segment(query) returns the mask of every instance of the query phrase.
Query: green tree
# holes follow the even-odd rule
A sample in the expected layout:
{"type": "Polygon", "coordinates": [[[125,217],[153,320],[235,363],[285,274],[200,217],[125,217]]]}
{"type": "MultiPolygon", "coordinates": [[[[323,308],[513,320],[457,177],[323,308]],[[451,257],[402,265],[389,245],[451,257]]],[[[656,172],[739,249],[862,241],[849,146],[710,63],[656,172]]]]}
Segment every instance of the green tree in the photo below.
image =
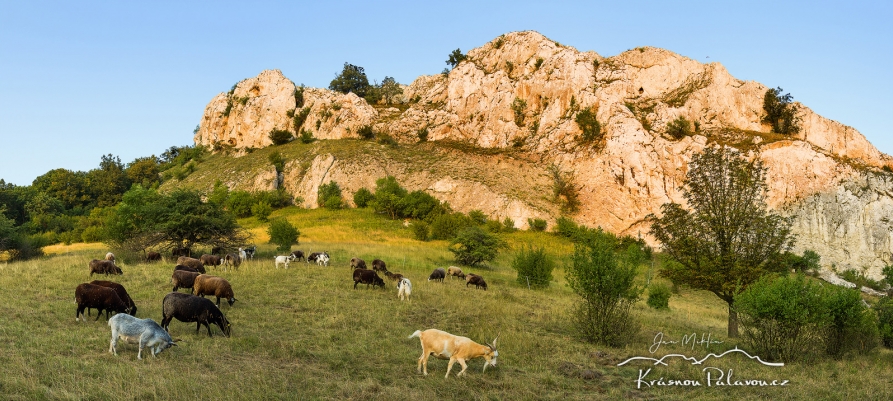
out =
{"type": "Polygon", "coordinates": [[[407,190],[401,187],[397,182],[396,178],[392,176],[387,176],[376,180],[376,187],[371,205],[376,212],[386,214],[392,219],[397,218],[402,209],[401,201],[407,194],[407,190]]]}
{"type": "Polygon", "coordinates": [[[788,135],[798,134],[800,130],[800,119],[797,115],[799,107],[793,103],[793,98],[789,93],[782,95],[783,89],[780,87],[773,89],[768,89],[764,96],[763,107],[766,114],[761,121],[770,124],[773,132],[788,135]]]}
{"type": "Polygon", "coordinates": [[[110,206],[114,206],[120,202],[124,193],[130,188],[131,182],[126,173],[124,164],[120,160],[120,158],[111,154],[101,156],[100,168],[88,171],[86,178],[86,186],[87,190],[95,200],[97,206],[101,207],[110,206]]]}
{"type": "Polygon", "coordinates": [[[448,248],[455,256],[455,260],[459,263],[464,265],[473,266],[495,259],[501,249],[507,246],[500,238],[485,231],[479,227],[475,226],[470,226],[461,230],[453,240],[451,240],[448,248]]]}
{"type": "Polygon", "coordinates": [[[692,130],[691,123],[683,116],[679,116],[667,125],[667,133],[675,139],[681,139],[692,134],[692,130]]]}
{"type": "Polygon", "coordinates": [[[619,346],[629,341],[638,330],[638,325],[631,315],[631,308],[638,298],[641,291],[634,283],[636,267],[642,259],[641,251],[632,245],[624,253],[616,254],[617,241],[615,237],[598,229],[592,232],[587,241],[578,242],[575,246],[572,262],[566,273],[568,284],[575,293],[583,299],[576,305],[572,315],[575,326],[580,336],[587,341],[614,346],[619,346]]]}
{"type": "Polygon", "coordinates": [[[355,193],[353,197],[354,203],[357,208],[363,208],[367,207],[374,198],[372,192],[365,188],[359,188],[355,193]]]}
{"type": "Polygon", "coordinates": [[[450,65],[451,68],[455,68],[458,64],[467,59],[467,55],[463,54],[460,48],[457,48],[450,53],[447,60],[446,59],[446,64],[450,65]]]}
{"type": "Polygon", "coordinates": [[[521,249],[512,262],[512,268],[517,271],[517,277],[516,281],[523,286],[529,286],[533,288],[543,288],[548,287],[552,279],[552,274],[555,264],[551,257],[547,254],[543,248],[535,248],[530,246],[521,249]]]}
{"type": "Polygon", "coordinates": [[[161,182],[159,166],[159,161],[153,154],[153,156],[137,158],[127,165],[125,172],[130,182],[135,184],[139,184],[144,187],[149,188],[161,182]]]}
{"type": "Polygon", "coordinates": [[[397,101],[398,98],[403,94],[403,90],[393,77],[386,76],[382,82],[379,88],[382,97],[387,105],[390,105],[397,101]]]}
{"type": "Polygon", "coordinates": [[[300,233],[298,229],[292,225],[289,221],[284,218],[276,218],[271,221],[267,231],[270,237],[269,243],[277,245],[277,250],[281,252],[289,252],[292,245],[298,244],[300,233]]]}
{"type": "Polygon", "coordinates": [[[231,213],[236,217],[247,217],[251,216],[251,206],[255,203],[254,198],[249,192],[242,190],[231,191],[226,201],[226,207],[230,213],[231,213]]]}
{"type": "Polygon", "coordinates": [[[287,143],[294,139],[294,135],[291,131],[280,129],[274,129],[269,132],[268,136],[274,145],[282,145],[287,143]]]}
{"type": "Polygon", "coordinates": [[[779,264],[769,263],[780,254],[790,249],[793,240],[789,220],[768,211],[765,201],[765,169],[758,159],[750,163],[731,149],[710,147],[692,158],[682,192],[691,210],[686,210],[680,204],[668,203],[661,206],[662,217],[649,216],[652,235],[662,243],[664,251],[677,263],[670,263],[661,273],[676,284],[687,284],[694,288],[710,291],[729,305],[728,337],[738,337],[737,315],[734,305],[736,294],[765,274],[778,270],[779,264]]]}
{"type": "Polygon", "coordinates": [[[596,113],[588,109],[584,109],[576,114],[575,120],[582,133],[581,138],[583,142],[592,143],[600,141],[602,139],[603,135],[599,121],[597,120],[596,113]]]}
{"type": "Polygon", "coordinates": [[[36,178],[32,183],[32,188],[37,191],[49,195],[62,201],[66,209],[70,210],[78,208],[86,209],[95,205],[95,201],[92,196],[87,190],[86,173],[80,171],[76,172],[65,169],[59,168],[50,171],[36,178]]]}
{"type": "Polygon", "coordinates": [[[408,193],[402,197],[399,203],[399,216],[404,217],[408,217],[418,219],[429,219],[434,215],[446,213],[446,209],[442,205],[440,201],[431,195],[423,191],[417,190],[408,193]]]}
{"type": "Polygon", "coordinates": [[[348,93],[352,92],[360,97],[365,97],[367,91],[370,85],[363,67],[356,66],[345,62],[342,72],[334,79],[330,82],[329,89],[343,93],[348,93]]]}
{"type": "Polygon", "coordinates": [[[318,205],[327,209],[341,209],[343,206],[342,192],[337,182],[331,180],[331,182],[321,185],[318,190],[318,205]]]}
{"type": "Polygon", "coordinates": [[[263,222],[268,221],[268,217],[272,212],[272,207],[269,202],[265,201],[259,201],[251,206],[251,211],[253,216],[257,217],[257,219],[263,222]]]}

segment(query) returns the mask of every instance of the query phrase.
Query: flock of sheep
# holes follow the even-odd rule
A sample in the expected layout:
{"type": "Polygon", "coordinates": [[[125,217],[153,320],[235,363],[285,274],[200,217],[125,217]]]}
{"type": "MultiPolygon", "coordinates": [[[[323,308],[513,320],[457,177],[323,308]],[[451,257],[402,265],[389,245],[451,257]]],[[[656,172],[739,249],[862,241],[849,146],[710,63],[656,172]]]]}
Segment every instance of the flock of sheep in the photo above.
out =
{"type": "MultiPolygon", "coordinates": [[[[231,324],[220,309],[220,300],[225,299],[231,307],[236,301],[232,287],[226,279],[206,274],[205,266],[238,267],[242,260],[252,258],[256,248],[239,249],[239,254],[228,254],[223,257],[206,254],[197,259],[180,255],[171,277],[172,291],[163,298],[162,320],[160,325],[153,320],[135,318],[137,307],[123,286],[115,282],[98,280],[78,285],[75,291],[75,300],[77,304],[76,321],[80,320],[85,311],[90,315],[90,309],[97,309],[97,321],[104,311],[111,330],[110,353],[117,355],[116,348],[118,339],[139,346],[138,359],[142,359],[142,349],[149,347],[153,356],[177,344],[169,335],[169,324],[174,319],[184,322],[196,322],[196,334],[203,324],[212,337],[210,324],[217,325],[227,338],[231,333],[231,324]],[[181,288],[192,288],[192,294],[177,292],[181,288]],[[206,294],[216,298],[216,303],[206,298],[206,294]]],[[[414,332],[409,338],[419,337],[424,351],[418,362],[418,372],[427,375],[427,360],[429,356],[450,360],[446,377],[455,362],[459,362],[463,369],[456,375],[463,376],[467,367],[465,361],[480,357],[486,360],[484,367],[496,365],[496,339],[491,344],[481,345],[465,337],[457,336],[435,329],[414,332]]],[[[412,292],[412,282],[401,274],[390,272],[383,260],[374,259],[371,271],[364,260],[355,257],[349,261],[353,272],[354,290],[359,283],[384,288],[385,282],[377,273],[382,272],[388,279],[396,282],[399,300],[408,300],[412,292]]],[[[459,267],[451,266],[446,269],[437,267],[428,277],[428,281],[444,281],[445,277],[465,279],[466,284],[487,290],[487,285],[482,276],[463,272],[459,267]]],[[[301,260],[327,267],[331,259],[327,252],[315,252],[305,256],[299,249],[286,256],[275,256],[274,261],[275,268],[282,266],[288,270],[290,262],[301,260]]],[[[121,275],[123,271],[115,264],[115,257],[110,251],[103,260],[92,260],[89,264],[90,274],[121,275]]],[[[147,256],[148,261],[160,260],[160,255],[151,251],[147,256]]]]}

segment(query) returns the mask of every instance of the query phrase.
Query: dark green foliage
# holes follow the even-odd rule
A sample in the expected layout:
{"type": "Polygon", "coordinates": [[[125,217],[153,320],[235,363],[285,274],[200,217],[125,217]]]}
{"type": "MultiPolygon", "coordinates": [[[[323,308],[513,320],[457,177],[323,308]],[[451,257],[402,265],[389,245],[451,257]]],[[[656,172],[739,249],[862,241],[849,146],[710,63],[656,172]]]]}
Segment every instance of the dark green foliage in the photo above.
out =
{"type": "Polygon", "coordinates": [[[363,208],[367,207],[374,198],[372,192],[365,188],[359,188],[355,193],[353,197],[354,204],[358,208],[363,208]]]}
{"type": "Polygon", "coordinates": [[[411,229],[413,233],[413,237],[417,240],[422,241],[428,241],[429,239],[430,228],[429,224],[422,220],[414,220],[411,225],[411,229]]]}
{"type": "Polygon", "coordinates": [[[161,183],[159,164],[159,160],[154,156],[138,158],[128,164],[125,173],[129,182],[133,184],[139,184],[146,188],[150,188],[161,183]]]}
{"type": "Polygon", "coordinates": [[[429,194],[423,191],[418,190],[407,193],[398,203],[399,210],[399,216],[417,219],[428,219],[434,215],[448,212],[441,204],[441,202],[429,194]]]}
{"type": "Polygon", "coordinates": [[[468,212],[468,216],[474,224],[481,225],[486,224],[487,220],[487,215],[480,210],[476,209],[468,212]]]}
{"type": "Polygon", "coordinates": [[[683,137],[692,135],[692,126],[690,122],[683,116],[679,116],[667,125],[667,133],[675,139],[682,139],[683,137]]]}
{"type": "Polygon", "coordinates": [[[315,141],[316,139],[311,131],[305,129],[301,129],[300,136],[299,140],[300,138],[301,143],[305,144],[309,144],[315,141]]]}
{"type": "Polygon", "coordinates": [[[546,230],[547,226],[547,221],[543,219],[535,218],[528,218],[528,223],[530,231],[538,232],[542,232],[546,230]]]}
{"type": "Polygon", "coordinates": [[[363,67],[356,66],[345,62],[341,74],[330,82],[329,89],[343,93],[348,93],[352,92],[360,97],[365,97],[367,91],[370,85],[367,77],[364,71],[363,67]]]}
{"type": "Polygon", "coordinates": [[[669,310],[669,306],[668,302],[672,293],[670,287],[664,284],[655,283],[650,286],[647,301],[647,305],[653,309],[662,310],[669,310]]]}
{"type": "Polygon", "coordinates": [[[855,270],[845,270],[838,275],[845,280],[855,284],[860,287],[867,287],[875,290],[880,291],[884,290],[885,285],[881,282],[876,281],[866,276],[863,272],[859,272],[855,270]]]}
{"type": "Polygon", "coordinates": [[[492,233],[499,233],[505,231],[503,225],[500,221],[493,219],[487,219],[484,225],[487,230],[492,233]]]}
{"type": "Polygon", "coordinates": [[[580,203],[578,189],[573,182],[573,172],[562,172],[558,166],[553,164],[547,169],[552,178],[552,200],[558,204],[563,212],[568,213],[574,213],[579,210],[580,203]]]}
{"type": "Polygon", "coordinates": [[[267,221],[269,216],[272,212],[272,206],[268,202],[264,201],[254,203],[251,207],[251,211],[252,215],[256,217],[263,222],[267,221]]]}
{"type": "Polygon", "coordinates": [[[371,125],[364,125],[357,130],[357,133],[360,138],[363,139],[369,140],[374,138],[375,137],[375,133],[371,125]]]}
{"type": "MultiPolygon", "coordinates": [[[[296,108],[300,108],[304,107],[304,90],[305,88],[303,84],[295,88],[293,93],[296,104],[296,108]]],[[[296,128],[297,130],[297,125],[296,128]]]]}
{"type": "Polygon", "coordinates": [[[500,249],[506,247],[505,243],[498,237],[492,234],[488,233],[476,226],[471,226],[463,229],[451,240],[448,248],[455,256],[456,262],[463,265],[472,266],[495,259],[500,249]]]}
{"type": "Polygon", "coordinates": [[[516,230],[513,219],[509,218],[511,217],[507,217],[503,220],[502,224],[503,226],[502,231],[505,232],[510,233],[516,231],[516,230]]]}
{"type": "Polygon", "coordinates": [[[419,142],[426,142],[428,138],[429,132],[427,128],[427,127],[417,130],[417,136],[419,140],[419,142]]]}
{"type": "Polygon", "coordinates": [[[534,66],[536,71],[537,70],[543,65],[544,59],[540,57],[539,56],[536,60],[534,66]]]}
{"type": "Polygon", "coordinates": [[[615,252],[616,237],[597,229],[586,243],[576,243],[571,266],[567,267],[566,276],[569,285],[575,293],[581,297],[581,301],[572,312],[572,318],[578,333],[583,340],[613,346],[620,346],[630,341],[639,330],[638,324],[631,315],[631,307],[638,298],[640,290],[634,283],[637,263],[641,258],[632,247],[627,252],[619,254],[615,252]]]}
{"type": "Polygon", "coordinates": [[[682,191],[689,209],[675,203],[663,204],[661,219],[650,214],[651,233],[663,246],[664,252],[678,263],[670,264],[660,273],[676,284],[687,284],[694,288],[710,291],[728,304],[730,313],[728,331],[729,337],[737,337],[737,317],[733,308],[736,294],[765,274],[780,271],[778,264],[767,263],[790,248],[793,238],[790,232],[790,221],[769,211],[765,202],[765,169],[759,160],[749,162],[730,149],[709,147],[693,157],[682,191]]]}
{"type": "Polygon", "coordinates": [[[333,181],[326,184],[320,185],[318,192],[318,204],[322,207],[329,209],[341,209],[343,206],[342,192],[337,182],[333,181]]]}
{"type": "Polygon", "coordinates": [[[514,114],[514,122],[518,127],[522,127],[524,123],[525,116],[525,112],[527,105],[526,101],[519,98],[515,98],[511,106],[511,108],[514,114]]]}
{"type": "Polygon", "coordinates": [[[397,147],[398,146],[398,142],[390,135],[386,133],[379,133],[377,134],[376,135],[376,139],[378,143],[389,146],[393,147],[397,147]]]}
{"type": "MultiPolygon", "coordinates": [[[[294,114],[293,120],[293,127],[295,131],[297,131],[302,128],[311,110],[310,107],[304,107],[298,112],[294,114]]],[[[301,130],[302,134],[303,136],[303,130],[301,130]]]]}
{"type": "Polygon", "coordinates": [[[237,217],[247,217],[251,216],[251,207],[255,202],[254,198],[251,193],[243,190],[237,190],[235,191],[231,191],[226,202],[226,207],[230,213],[237,217]]]}
{"type": "Polygon", "coordinates": [[[552,279],[552,274],[555,264],[551,257],[547,254],[543,248],[534,248],[530,246],[521,249],[512,262],[512,268],[518,272],[516,282],[523,286],[528,286],[532,288],[543,288],[548,287],[552,279]]]}
{"type": "Polygon", "coordinates": [[[579,225],[572,220],[561,215],[556,221],[555,227],[553,229],[555,233],[561,236],[571,239],[577,238],[580,233],[586,231],[587,229],[579,225]]]}
{"type": "Polygon", "coordinates": [[[832,285],[823,287],[823,301],[829,313],[829,323],[824,325],[825,349],[826,354],[836,358],[852,352],[863,354],[867,353],[877,347],[879,337],[877,317],[870,308],[864,305],[859,291],[832,285]]]}
{"type": "Polygon", "coordinates": [[[882,280],[885,284],[889,286],[893,286],[893,265],[887,265],[882,269],[882,273],[884,277],[882,280]]]}
{"type": "Polygon", "coordinates": [[[275,152],[268,155],[268,160],[275,168],[277,173],[282,173],[284,167],[285,161],[281,153],[275,152]]]}
{"type": "Polygon", "coordinates": [[[455,68],[461,62],[466,60],[467,56],[461,52],[460,48],[457,48],[450,53],[448,59],[446,60],[446,64],[450,65],[451,68],[455,68]]]}
{"type": "Polygon", "coordinates": [[[398,184],[395,177],[391,176],[376,180],[376,189],[374,193],[374,198],[370,204],[377,213],[382,213],[386,214],[392,219],[396,219],[403,208],[401,201],[407,195],[407,191],[398,184]]]}
{"type": "Polygon", "coordinates": [[[294,139],[294,135],[291,131],[279,129],[272,129],[268,135],[268,136],[274,145],[282,145],[287,143],[294,139]]]}
{"type": "Polygon", "coordinates": [[[799,110],[798,106],[793,103],[793,97],[789,94],[782,95],[783,89],[780,87],[773,89],[768,89],[764,96],[763,108],[766,114],[761,121],[772,125],[772,131],[780,134],[791,135],[799,133],[800,129],[800,118],[796,115],[799,110]]]}
{"type": "Polygon", "coordinates": [[[603,135],[599,121],[597,120],[596,113],[588,109],[584,109],[576,114],[575,121],[582,132],[581,136],[581,140],[586,143],[593,143],[601,141],[603,135]]]}
{"type": "Polygon", "coordinates": [[[504,35],[500,35],[494,42],[493,45],[495,49],[500,49],[501,47],[504,43],[504,35]]]}
{"type": "Polygon", "coordinates": [[[459,232],[465,228],[473,226],[472,222],[466,215],[459,213],[447,213],[435,216],[431,221],[431,238],[437,240],[447,240],[452,239],[457,236],[459,232]]]}
{"type": "Polygon", "coordinates": [[[893,348],[893,300],[889,297],[882,297],[873,308],[877,314],[878,322],[878,327],[880,338],[884,346],[888,348],[893,348]]]}
{"type": "Polygon", "coordinates": [[[270,222],[267,232],[270,237],[269,242],[276,245],[279,252],[289,252],[292,245],[299,244],[300,231],[284,218],[276,218],[270,222]]]}
{"type": "Polygon", "coordinates": [[[16,227],[14,220],[5,216],[6,210],[6,205],[0,205],[0,253],[7,252],[10,260],[22,260],[34,257],[41,256],[42,252],[40,244],[28,238],[20,227],[16,227]]]}
{"type": "Polygon", "coordinates": [[[386,76],[381,84],[377,84],[370,86],[364,98],[365,98],[368,104],[377,104],[383,101],[386,105],[390,105],[398,101],[399,97],[403,94],[403,90],[393,77],[386,76]]]}

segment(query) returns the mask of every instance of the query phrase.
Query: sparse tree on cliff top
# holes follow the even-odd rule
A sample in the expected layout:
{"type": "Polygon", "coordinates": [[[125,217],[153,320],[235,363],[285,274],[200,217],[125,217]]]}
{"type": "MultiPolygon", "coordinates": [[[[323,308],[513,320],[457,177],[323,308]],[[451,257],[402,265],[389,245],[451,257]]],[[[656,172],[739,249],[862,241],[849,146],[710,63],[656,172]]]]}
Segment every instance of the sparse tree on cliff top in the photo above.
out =
{"type": "Polygon", "coordinates": [[[674,261],[661,273],[677,284],[686,284],[694,288],[710,291],[729,304],[728,333],[729,337],[737,337],[738,330],[737,315],[734,308],[735,296],[750,284],[766,274],[778,269],[779,263],[768,263],[779,254],[790,249],[793,240],[789,220],[768,211],[765,201],[765,169],[759,161],[748,162],[735,152],[727,148],[708,148],[693,157],[682,191],[690,211],[675,203],[668,203],[661,206],[662,217],[649,216],[652,235],[662,243],[663,249],[674,261]]]}
{"type": "Polygon", "coordinates": [[[360,97],[364,97],[369,86],[369,82],[363,67],[356,66],[345,62],[342,72],[333,79],[329,86],[330,90],[346,93],[352,92],[360,97]]]}

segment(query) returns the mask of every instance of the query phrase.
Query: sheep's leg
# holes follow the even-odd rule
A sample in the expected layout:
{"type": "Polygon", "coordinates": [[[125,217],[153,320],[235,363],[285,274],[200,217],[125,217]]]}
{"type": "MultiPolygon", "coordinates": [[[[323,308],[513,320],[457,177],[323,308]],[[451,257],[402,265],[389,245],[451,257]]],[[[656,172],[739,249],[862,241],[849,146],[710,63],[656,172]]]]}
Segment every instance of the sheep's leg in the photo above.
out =
{"type": "Polygon", "coordinates": [[[96,318],[95,321],[98,321],[99,317],[103,316],[102,315],[102,309],[98,309],[98,313],[96,318]]]}
{"type": "MultiPolygon", "coordinates": [[[[76,322],[79,321],[79,317],[83,314],[83,308],[79,305],[77,309],[76,310],[76,322]]],[[[86,318],[85,319],[86,321],[86,318]]]]}
{"type": "Polygon", "coordinates": [[[216,297],[216,305],[218,308],[219,310],[220,304],[220,297],[216,297]]]}
{"type": "Polygon", "coordinates": [[[205,325],[207,329],[209,337],[212,337],[212,333],[210,328],[210,324],[206,322],[205,321],[205,325]]]}

